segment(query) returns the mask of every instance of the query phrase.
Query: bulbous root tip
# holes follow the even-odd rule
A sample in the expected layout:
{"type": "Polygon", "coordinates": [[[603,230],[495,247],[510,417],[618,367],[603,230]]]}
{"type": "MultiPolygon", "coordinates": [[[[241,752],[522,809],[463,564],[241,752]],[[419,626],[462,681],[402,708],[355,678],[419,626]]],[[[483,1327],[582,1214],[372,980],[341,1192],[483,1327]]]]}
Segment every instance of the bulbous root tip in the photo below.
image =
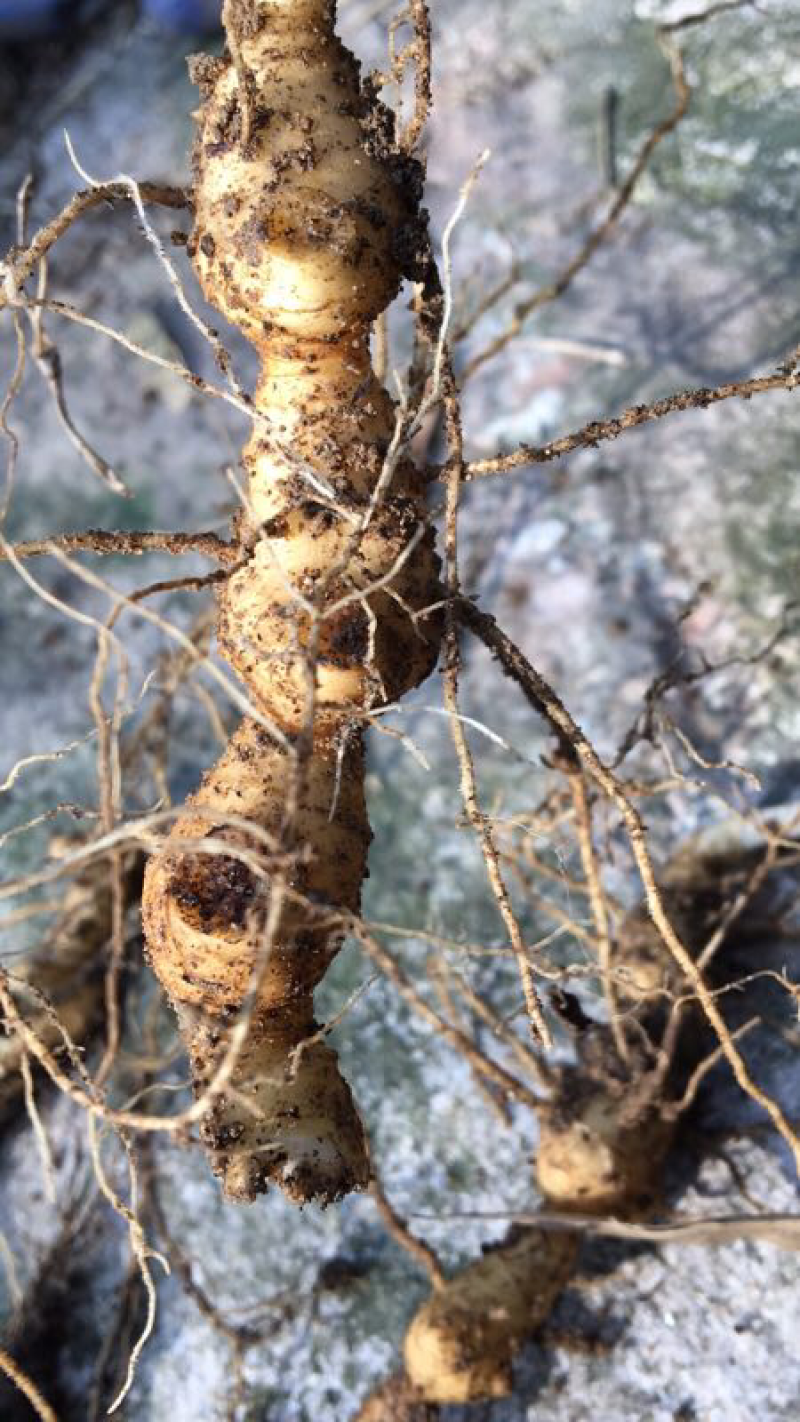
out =
{"type": "Polygon", "coordinates": [[[520,1232],[517,1240],[492,1250],[452,1278],[425,1303],[411,1322],[404,1344],[405,1373],[423,1400],[441,1404],[487,1401],[511,1395],[513,1358],[524,1340],[544,1321],[571,1272],[578,1243],[573,1234],[528,1229],[520,1232]]]}
{"type": "Polygon", "coordinates": [[[270,1060],[269,1044],[249,1044],[231,1079],[234,1091],[215,1102],[200,1128],[216,1175],[220,1178],[227,1199],[249,1203],[274,1184],[297,1204],[316,1203],[325,1206],[369,1185],[370,1163],[365,1134],[349,1087],[340,1073],[336,1053],[322,1042],[313,1041],[291,1062],[270,1060]]]}
{"type": "Polygon", "coordinates": [[[600,1088],[584,1099],[573,1121],[545,1106],[540,1114],[540,1136],[536,1159],[536,1183],[552,1209],[599,1214],[612,1213],[634,1218],[647,1214],[658,1194],[663,1164],[675,1133],[676,1123],[652,1105],[633,1121],[625,1122],[624,1104],[600,1088]]]}
{"type": "Polygon", "coordinates": [[[367,1187],[370,1170],[360,1121],[353,1108],[353,1119],[348,1128],[349,1139],[345,1141],[340,1133],[333,1137],[329,1131],[321,1131],[316,1135],[305,1134],[302,1140],[288,1139],[283,1147],[277,1145],[239,1155],[212,1150],[212,1168],[221,1181],[225,1198],[240,1203],[251,1203],[274,1183],[297,1205],[315,1203],[325,1206],[336,1202],[348,1194],[367,1187]]]}

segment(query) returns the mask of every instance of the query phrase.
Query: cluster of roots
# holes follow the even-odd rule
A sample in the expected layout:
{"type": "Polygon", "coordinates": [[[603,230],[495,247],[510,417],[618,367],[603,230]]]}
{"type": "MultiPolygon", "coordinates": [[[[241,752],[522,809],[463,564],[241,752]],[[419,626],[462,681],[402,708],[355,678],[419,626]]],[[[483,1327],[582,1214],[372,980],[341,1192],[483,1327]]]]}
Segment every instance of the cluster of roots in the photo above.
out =
{"type": "MultiPolygon", "coordinates": [[[[564,1228],[514,1227],[507,1239],[436,1287],[411,1321],[404,1341],[404,1371],[393,1376],[366,1401],[356,1422],[429,1422],[439,1405],[495,1400],[513,1392],[513,1361],[520,1347],[543,1324],[572,1273],[579,1247],[579,1231],[569,1229],[569,1215],[641,1220],[653,1215],[662,1203],[665,1166],[678,1129],[688,1081],[713,1044],[679,968],[671,961],[643,905],[627,914],[616,938],[613,963],[620,1017],[626,1024],[623,1056],[618,1037],[607,1023],[586,1024],[577,1038],[577,1061],[553,1074],[551,1091],[539,1110],[539,1141],[533,1168],[543,1210],[562,1216],[564,1228]]],[[[685,942],[696,956],[703,949],[726,907],[744,890],[763,857],[763,848],[702,854],[691,842],[667,866],[661,884],[662,897],[685,942]]],[[[749,902],[723,946],[732,948],[731,936],[742,942],[775,920],[776,885],[768,882],[749,902]]],[[[711,967],[712,979],[722,984],[729,974],[723,960],[711,967]]]]}

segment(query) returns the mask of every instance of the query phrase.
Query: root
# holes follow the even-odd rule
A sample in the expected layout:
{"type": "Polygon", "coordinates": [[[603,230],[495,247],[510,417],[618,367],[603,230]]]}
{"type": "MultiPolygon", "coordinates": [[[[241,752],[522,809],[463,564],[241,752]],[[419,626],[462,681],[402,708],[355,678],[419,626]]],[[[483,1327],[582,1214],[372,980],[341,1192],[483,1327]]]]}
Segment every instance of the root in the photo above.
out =
{"type": "Polygon", "coordinates": [[[353,1422],[435,1422],[440,1412],[437,1406],[421,1400],[418,1391],[403,1373],[395,1373],[380,1386],[368,1397],[353,1422]]]}
{"type": "Polygon", "coordinates": [[[419,165],[395,140],[392,116],[360,82],[357,63],[333,33],[334,7],[323,0],[229,0],[223,11],[234,62],[201,57],[192,67],[203,97],[195,158],[195,228],[189,246],[206,297],[256,345],[263,366],[254,401],[255,431],[242,456],[249,480],[244,508],[233,531],[239,561],[219,596],[219,644],[273,734],[246,719],[146,872],[144,919],[150,960],[177,1010],[201,1095],[236,1031],[239,1039],[225,1081],[218,1084],[202,1127],[215,1169],[232,1198],[250,1199],[273,1179],[294,1199],[331,1201],[369,1181],[367,1149],[355,1106],[329,1046],[314,1040],[313,991],[341,942],[341,930],[325,925],[321,909],[357,913],[370,835],[363,793],[362,717],[415,687],[431,670],[438,651],[438,623],[423,610],[440,600],[438,566],[426,520],[423,476],[403,454],[405,409],[399,416],[370,368],[370,326],[393,298],[404,276],[419,277],[427,248],[419,165]],[[277,855],[258,877],[236,855],[267,838],[277,855]],[[232,842],[232,858],[202,852],[202,840],[212,835],[232,842]]]}
{"type": "MultiPolygon", "coordinates": [[[[112,928],[112,900],[106,865],[101,861],[92,861],[67,889],[58,919],[37,951],[15,972],[13,980],[14,995],[33,1004],[25,1016],[38,1039],[50,1050],[63,1046],[64,1033],[79,1046],[85,1044],[96,1026],[102,1022],[104,995],[102,951],[110,940],[112,928]]],[[[23,1065],[28,1052],[20,1035],[0,1036],[0,1120],[19,1106],[24,1084],[23,1065]]],[[[130,851],[122,857],[123,891],[127,901],[138,898],[142,879],[143,857],[139,851],[130,851]]],[[[55,858],[64,851],[63,841],[53,838],[50,855],[55,858]]]]}
{"type": "Polygon", "coordinates": [[[442,1288],[435,1292],[414,1318],[406,1336],[404,1354],[408,1378],[428,1402],[459,1403],[510,1396],[512,1388],[512,1359],[522,1343],[545,1319],[571,1272],[578,1244],[570,1233],[555,1234],[528,1228],[459,1273],[442,1288]]]}

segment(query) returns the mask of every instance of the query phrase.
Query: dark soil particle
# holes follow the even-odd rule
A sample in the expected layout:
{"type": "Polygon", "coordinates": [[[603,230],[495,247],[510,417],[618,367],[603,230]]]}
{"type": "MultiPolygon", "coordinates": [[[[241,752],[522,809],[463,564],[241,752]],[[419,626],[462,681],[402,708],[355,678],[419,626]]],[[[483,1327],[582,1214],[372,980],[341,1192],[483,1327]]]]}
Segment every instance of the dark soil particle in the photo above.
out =
{"type": "Polygon", "coordinates": [[[189,857],[182,860],[169,885],[169,892],[181,908],[198,917],[204,931],[211,931],[215,926],[243,928],[257,891],[257,882],[249,869],[239,860],[220,855],[189,857]]]}

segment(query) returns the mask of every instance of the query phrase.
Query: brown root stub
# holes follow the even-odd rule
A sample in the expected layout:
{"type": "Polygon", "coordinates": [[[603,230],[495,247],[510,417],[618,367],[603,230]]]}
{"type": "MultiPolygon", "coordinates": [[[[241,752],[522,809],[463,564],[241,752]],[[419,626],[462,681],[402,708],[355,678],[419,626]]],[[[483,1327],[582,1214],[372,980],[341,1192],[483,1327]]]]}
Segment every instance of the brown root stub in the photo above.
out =
{"type": "Polygon", "coordinates": [[[223,11],[231,58],[193,60],[192,73],[202,91],[195,153],[194,230],[189,247],[205,295],[256,347],[261,361],[252,435],[243,453],[248,493],[234,531],[240,565],[223,586],[219,601],[219,651],[238,673],[265,724],[246,719],[148,867],[143,905],[149,959],[178,1013],[199,1094],[211,1083],[238,1021],[248,1025],[226,1085],[211,1097],[201,1132],[228,1195],[249,1200],[272,1179],[295,1199],[329,1201],[368,1183],[369,1169],[363,1131],[349,1090],[314,1024],[313,992],[342,941],[335,917],[358,911],[370,834],[364,799],[363,715],[413,690],[431,671],[439,654],[441,594],[422,476],[404,454],[385,464],[396,432],[395,405],[371,371],[370,328],[407,276],[419,277],[427,248],[421,166],[395,145],[393,116],[360,81],[358,63],[334,33],[335,5],[325,0],[227,0],[223,11]]]}
{"type": "Polygon", "coordinates": [[[539,1113],[540,1136],[536,1155],[536,1182],[550,1208],[581,1213],[639,1214],[648,1211],[656,1197],[664,1162],[675,1132],[676,1122],[662,1115],[658,1102],[644,1104],[640,1112],[631,1111],[622,1098],[605,1084],[583,1080],[578,1072],[568,1074],[554,1103],[543,1103],[539,1113]]]}
{"type": "Polygon", "coordinates": [[[425,1400],[436,1403],[461,1403],[505,1397],[512,1391],[512,1361],[520,1346],[546,1318],[570,1274],[577,1250],[577,1239],[570,1233],[526,1229],[510,1242],[490,1252],[459,1273],[425,1303],[411,1323],[403,1347],[408,1378],[425,1400]]]}
{"type": "Polygon", "coordinates": [[[395,1373],[374,1391],[361,1407],[353,1422],[435,1422],[440,1413],[438,1407],[423,1400],[419,1392],[403,1373],[395,1373]]]}
{"type": "MultiPolygon", "coordinates": [[[[536,1183],[548,1207],[559,1211],[637,1217],[648,1214],[657,1202],[664,1164],[678,1124],[668,1108],[681,1088],[675,1064],[659,1069],[658,1047],[667,1026],[670,1004],[682,992],[683,976],[667,953],[650,918],[639,905],[622,920],[612,956],[618,1006],[625,1010],[627,1057],[621,1060],[614,1034],[607,1024],[592,1024],[578,1040],[578,1064],[560,1069],[555,1078],[555,1092],[539,1108],[539,1138],[535,1160],[536,1183]]],[[[691,1013],[683,1013],[684,1030],[691,1025],[691,1013]]],[[[681,1044],[681,1030],[677,1031],[674,1048],[681,1044]]]]}

